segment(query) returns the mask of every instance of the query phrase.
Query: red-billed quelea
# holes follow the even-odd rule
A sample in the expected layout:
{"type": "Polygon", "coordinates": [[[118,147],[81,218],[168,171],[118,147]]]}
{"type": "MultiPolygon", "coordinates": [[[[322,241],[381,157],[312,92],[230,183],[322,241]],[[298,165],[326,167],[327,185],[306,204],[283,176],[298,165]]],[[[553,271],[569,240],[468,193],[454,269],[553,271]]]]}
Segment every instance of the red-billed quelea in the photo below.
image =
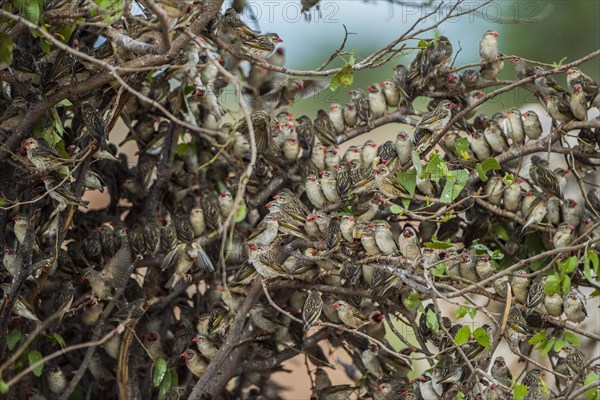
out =
{"type": "Polygon", "coordinates": [[[369,322],[368,318],[366,317],[359,311],[354,307],[346,302],[341,300],[337,300],[332,306],[337,310],[340,320],[346,325],[352,328],[357,329],[362,327],[368,324],[369,322]]]}
{"type": "Polygon", "coordinates": [[[543,131],[538,115],[535,111],[529,110],[522,114],[524,131],[529,140],[535,140],[539,139],[543,131]]]}
{"type": "Polygon", "coordinates": [[[372,119],[376,119],[382,117],[386,114],[387,110],[387,104],[385,96],[382,89],[378,84],[372,84],[367,87],[368,92],[367,97],[369,105],[371,111],[372,119]]]}
{"type": "Polygon", "coordinates": [[[492,30],[486,30],[484,33],[482,38],[479,42],[479,54],[481,58],[485,61],[492,61],[497,59],[499,55],[497,37],[499,37],[498,33],[492,30]]]}
{"type": "Polygon", "coordinates": [[[388,223],[385,221],[379,221],[375,223],[375,231],[374,229],[375,240],[377,245],[383,254],[387,255],[398,254],[398,248],[396,244],[396,241],[388,223]]]}
{"type": "Polygon", "coordinates": [[[564,299],[563,304],[564,314],[568,320],[577,324],[583,321],[587,316],[587,311],[583,302],[579,295],[575,290],[571,290],[564,299]]]}

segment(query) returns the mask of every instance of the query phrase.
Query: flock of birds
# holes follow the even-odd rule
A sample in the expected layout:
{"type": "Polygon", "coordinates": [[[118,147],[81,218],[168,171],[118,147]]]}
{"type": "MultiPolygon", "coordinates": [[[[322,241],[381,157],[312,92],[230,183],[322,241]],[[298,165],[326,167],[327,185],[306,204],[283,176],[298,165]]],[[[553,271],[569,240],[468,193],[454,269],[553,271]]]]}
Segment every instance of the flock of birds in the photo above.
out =
{"type": "MultiPolygon", "coordinates": [[[[485,96],[481,89],[495,83],[509,58],[519,80],[544,70],[498,51],[498,32],[486,31],[479,43],[480,69],[452,67],[452,44],[444,35],[428,41],[409,66],[397,65],[388,81],[350,90],[350,102],[319,110],[314,119],[304,114],[296,118],[284,108],[329,86],[327,81],[293,79],[252,64],[246,75],[233,54],[207,49],[192,41],[185,49],[181,66],[154,75],[151,83],[137,81],[138,90],[186,121],[216,133],[211,141],[203,137],[172,143],[181,131],[153,105],[131,97],[122,102],[121,115],[139,151],[135,165],[108,140],[109,122],[106,117],[117,91],[109,86],[70,108],[57,108],[44,122],[61,125],[60,146],[50,145],[46,134],[27,138],[13,158],[10,169],[18,179],[12,201],[37,200],[10,210],[11,225],[4,238],[2,281],[5,293],[3,310],[12,307],[14,329],[28,330],[27,320],[37,324],[56,313],[60,322],[47,328],[72,343],[89,341],[98,320],[126,321],[141,339],[126,347],[117,334],[96,351],[80,385],[114,397],[113,379],[123,383],[114,365],[122,362],[123,352],[136,359],[135,386],[144,399],[156,392],[144,367],[163,359],[179,376],[180,385],[165,390],[165,398],[177,399],[189,390],[190,376],[201,377],[220,348],[251,285],[256,281],[287,281],[293,285],[271,290],[271,299],[261,298],[248,314],[247,328],[256,333],[244,359],[263,361],[290,347],[305,355],[316,369],[310,372],[314,398],[327,400],[351,397],[383,399],[511,399],[521,364],[509,368],[507,360],[493,351],[502,339],[521,358],[537,351],[527,342],[539,332],[558,338],[588,318],[583,287],[597,287],[583,274],[583,250],[568,247],[587,242],[593,254],[599,237],[600,190],[583,184],[576,199],[567,197],[567,182],[596,176],[600,129],[579,129],[574,156],[565,168],[552,168],[543,146],[529,159],[519,150],[548,139],[536,112],[512,108],[487,116],[472,109],[450,127],[452,118],[485,96]],[[467,288],[468,292],[507,305],[505,321],[490,320],[481,327],[488,343],[470,334],[460,345],[452,341],[464,326],[448,317],[438,305],[444,294],[467,288]],[[232,124],[222,121],[223,109],[216,99],[229,82],[220,67],[244,81],[257,156],[251,177],[244,174],[253,152],[246,118],[232,124]],[[389,122],[398,114],[409,116],[415,129],[401,130],[394,139],[378,144],[371,140],[340,150],[340,138],[366,126],[369,130],[389,122]],[[331,359],[318,344],[306,348],[302,342],[325,323],[336,325],[326,340],[352,360],[331,359]],[[390,324],[390,316],[413,328],[417,338],[398,354],[387,340],[399,334],[390,324]],[[75,211],[88,204],[80,198],[85,189],[110,192],[110,204],[103,210],[75,211]],[[451,204],[439,199],[458,168],[471,173],[451,204]],[[565,249],[554,264],[518,263],[536,254],[553,249],[565,249]],[[342,367],[355,385],[332,385],[326,369],[342,367]],[[549,280],[565,272],[558,267],[573,254],[577,260],[558,289],[549,280]],[[497,170],[478,175],[475,167],[493,157],[503,160],[497,170]],[[437,153],[424,160],[415,159],[443,130],[437,153]],[[425,113],[412,109],[412,100],[436,92],[425,113]],[[427,360],[431,366],[423,371],[413,371],[411,357],[427,360]],[[189,295],[182,289],[203,281],[203,287],[189,295]],[[102,310],[116,301],[118,310],[106,317],[102,310]],[[68,231],[62,229],[67,212],[74,211],[68,231]],[[440,167],[434,173],[428,170],[434,158],[440,167]],[[12,288],[27,269],[16,293],[12,288]],[[246,194],[236,199],[241,186],[246,194]],[[422,307],[433,295],[437,300],[422,307]]],[[[549,75],[538,77],[528,85],[553,120],[553,129],[562,129],[574,120],[586,121],[589,109],[600,107],[599,85],[576,67],[566,70],[566,91],[549,75]]],[[[573,340],[547,354],[549,369],[557,379],[545,382],[539,367],[527,362],[519,384],[527,388],[525,399],[549,399],[579,390],[589,373],[600,377],[600,364],[590,364],[573,340]]],[[[278,34],[263,34],[248,28],[232,7],[213,23],[211,35],[234,45],[235,50],[283,67],[285,58],[278,34]]],[[[84,355],[78,352],[47,362],[44,384],[31,380],[34,399],[59,397],[84,355]]],[[[281,390],[266,371],[244,371],[223,394],[226,398],[279,398],[281,390]]],[[[55,50],[45,63],[16,70],[42,76],[33,93],[66,78],[56,64],[65,65],[75,75],[94,71],[63,51],[55,50]]],[[[31,108],[25,97],[10,96],[10,87],[3,84],[1,133],[8,136],[31,108]]],[[[81,31],[72,46],[99,55],[93,45],[98,35],[81,31]]],[[[40,338],[33,343],[45,355],[53,350],[50,339],[40,338]]]]}

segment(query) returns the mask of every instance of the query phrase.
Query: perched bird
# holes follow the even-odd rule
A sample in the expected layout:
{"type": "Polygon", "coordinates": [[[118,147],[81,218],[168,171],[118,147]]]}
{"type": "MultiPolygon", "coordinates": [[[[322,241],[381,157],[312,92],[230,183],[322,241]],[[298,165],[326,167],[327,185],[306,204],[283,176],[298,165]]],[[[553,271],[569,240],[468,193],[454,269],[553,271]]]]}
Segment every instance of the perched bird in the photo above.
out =
{"type": "Polygon", "coordinates": [[[400,100],[400,94],[398,88],[393,81],[385,81],[380,84],[388,107],[398,107],[400,100]]]}
{"type": "Polygon", "coordinates": [[[522,269],[515,272],[511,278],[510,282],[512,291],[514,298],[522,304],[526,304],[530,280],[524,275],[528,274],[522,269]]]}
{"type": "Polygon", "coordinates": [[[195,350],[191,349],[187,349],[180,355],[185,359],[185,363],[187,367],[194,376],[199,377],[202,375],[208,366],[208,364],[195,350]]]}
{"type": "Polygon", "coordinates": [[[334,103],[329,106],[329,111],[328,115],[330,119],[337,134],[341,134],[345,130],[345,126],[343,114],[343,110],[340,104],[334,103]]]}
{"type": "Polygon", "coordinates": [[[468,68],[464,70],[461,77],[461,80],[464,84],[467,89],[473,89],[477,84],[479,80],[480,76],[479,72],[476,70],[472,68],[468,68]]]}
{"type": "Polygon", "coordinates": [[[352,128],[356,126],[358,122],[358,115],[354,101],[347,102],[342,111],[344,122],[346,129],[352,128]]]}
{"type": "Polygon", "coordinates": [[[562,296],[557,293],[552,294],[546,294],[544,298],[544,307],[548,315],[555,317],[561,317],[563,310],[563,300],[562,296]]]}
{"type": "Polygon", "coordinates": [[[539,305],[541,304],[543,300],[545,295],[544,290],[546,280],[545,276],[540,274],[534,279],[529,288],[526,304],[527,308],[531,310],[535,309],[539,305]]]}
{"type": "Polygon", "coordinates": [[[274,241],[277,236],[279,230],[279,226],[278,217],[275,215],[267,215],[258,225],[252,233],[247,239],[247,243],[253,243],[259,246],[268,246],[274,241]]]}
{"type": "Polygon", "coordinates": [[[406,189],[399,183],[395,177],[385,165],[379,165],[375,170],[375,180],[377,187],[381,193],[389,198],[405,197],[407,193],[406,189]]]}
{"type": "Polygon", "coordinates": [[[339,318],[344,324],[349,326],[352,328],[357,329],[369,324],[369,320],[361,313],[357,309],[346,302],[341,300],[339,300],[333,303],[333,307],[337,310],[339,318]]]}
{"type": "Polygon", "coordinates": [[[246,39],[254,37],[256,34],[256,32],[249,28],[238,16],[238,12],[236,12],[235,8],[231,7],[232,8],[227,9],[221,19],[221,22],[224,27],[232,31],[235,36],[240,39],[246,38],[246,39]]]}
{"type": "Polygon", "coordinates": [[[599,91],[599,87],[598,83],[594,81],[591,77],[582,72],[579,68],[572,67],[567,70],[567,86],[570,88],[574,88],[574,85],[580,85],[584,93],[588,96],[588,100],[593,98],[597,95],[599,91]]]}
{"type": "Polygon", "coordinates": [[[445,128],[452,116],[452,109],[455,108],[455,104],[448,100],[443,100],[438,104],[434,110],[424,115],[421,120],[416,126],[413,141],[413,145],[416,147],[424,143],[434,134],[445,128]]]}
{"type": "Polygon", "coordinates": [[[107,141],[108,133],[103,119],[100,113],[87,100],[81,104],[81,117],[84,125],[88,133],[98,144],[101,150],[107,150],[107,141]]]}
{"type": "MultiPolygon", "coordinates": [[[[544,97],[552,95],[557,96],[566,93],[564,89],[558,85],[551,75],[546,75],[537,77],[534,81],[536,88],[540,95],[540,96],[544,97]]],[[[536,75],[541,73],[545,71],[544,67],[538,66],[534,66],[529,69],[529,73],[536,75]]]]}
{"type": "Polygon", "coordinates": [[[313,150],[313,148],[315,141],[315,132],[312,120],[308,116],[304,115],[296,119],[297,124],[296,129],[300,147],[306,152],[310,154],[313,150]]]}
{"type": "Polygon", "coordinates": [[[11,131],[17,127],[17,126],[23,119],[29,110],[28,103],[26,99],[22,97],[15,97],[9,107],[5,109],[4,113],[0,117],[0,126],[7,131],[11,131]]]}
{"type": "Polygon", "coordinates": [[[501,126],[499,122],[491,118],[487,127],[485,128],[484,133],[485,140],[486,140],[494,154],[500,154],[508,150],[509,146],[501,126]]]}
{"type": "Polygon", "coordinates": [[[56,366],[57,367],[50,368],[47,374],[47,379],[48,387],[53,394],[58,395],[62,393],[65,389],[67,385],[67,379],[64,373],[60,367],[56,366]]]}
{"type": "Polygon", "coordinates": [[[368,127],[372,129],[374,127],[372,111],[370,106],[369,101],[365,92],[359,89],[355,89],[350,91],[349,93],[354,104],[356,111],[358,119],[368,125],[368,127]]]}
{"type": "Polygon", "coordinates": [[[491,150],[484,136],[478,132],[474,130],[469,134],[468,138],[471,149],[478,160],[483,161],[487,159],[492,156],[491,150]]]}
{"type": "Polygon", "coordinates": [[[526,322],[524,317],[520,309],[516,306],[512,306],[510,309],[506,327],[506,332],[510,341],[514,343],[518,343],[529,338],[530,334],[529,329],[526,322]]]}
{"type": "Polygon", "coordinates": [[[486,30],[482,38],[479,42],[479,53],[481,58],[485,61],[492,61],[497,59],[499,55],[497,38],[499,35],[498,33],[492,30],[486,30]]]}
{"type": "Polygon", "coordinates": [[[522,118],[521,113],[518,108],[510,108],[506,113],[504,119],[503,126],[507,136],[511,139],[513,143],[523,144],[525,140],[525,131],[522,118]]]}
{"type": "Polygon", "coordinates": [[[563,303],[563,308],[565,316],[570,321],[578,324],[584,320],[587,316],[587,311],[584,304],[582,300],[579,296],[576,291],[572,290],[565,296],[563,303]]]}
{"type": "Polygon", "coordinates": [[[392,81],[396,87],[400,96],[399,100],[398,105],[406,104],[410,104],[412,98],[409,96],[410,88],[410,83],[408,77],[409,72],[407,68],[403,64],[399,64],[392,68],[394,72],[392,79],[392,81]]]}
{"type": "Polygon", "coordinates": [[[436,76],[438,71],[443,70],[446,66],[452,54],[453,50],[452,46],[449,40],[446,36],[439,36],[439,38],[427,40],[427,45],[418,52],[415,58],[410,65],[408,78],[411,87],[415,90],[419,91],[428,86],[436,76]]]}
{"type": "Polygon", "coordinates": [[[302,318],[304,322],[304,329],[307,329],[318,320],[321,314],[323,307],[323,302],[320,291],[315,290],[309,290],[308,294],[304,303],[302,310],[302,318]]]}
{"type": "Polygon", "coordinates": [[[327,146],[334,146],[337,144],[336,135],[336,131],[332,121],[329,116],[324,110],[321,109],[317,111],[317,115],[313,123],[314,130],[316,135],[320,142],[327,146]]]}
{"type": "Polygon", "coordinates": [[[523,126],[525,133],[529,140],[538,140],[542,133],[542,127],[538,116],[536,112],[531,110],[522,114],[523,122],[523,126]]]}
{"type": "Polygon", "coordinates": [[[565,123],[575,119],[575,117],[572,112],[569,103],[566,99],[560,98],[556,95],[548,95],[544,97],[545,105],[548,112],[553,119],[561,123],[565,123]]]}
{"type": "Polygon", "coordinates": [[[400,164],[403,165],[407,163],[411,158],[413,147],[413,143],[410,139],[408,134],[404,131],[400,131],[397,135],[395,140],[394,145],[400,164]]]}
{"type": "Polygon", "coordinates": [[[586,363],[586,358],[582,352],[578,349],[572,346],[567,346],[561,349],[567,353],[566,360],[567,366],[572,370],[573,374],[578,374],[584,367],[586,363]]]}
{"type": "MultiPolygon", "coordinates": [[[[250,116],[250,118],[254,132],[257,149],[262,152],[266,152],[271,146],[271,135],[270,131],[274,128],[278,121],[268,113],[261,110],[253,112],[250,116]]],[[[238,132],[248,139],[249,135],[249,129],[245,118],[241,118],[233,127],[232,132],[238,132]]]]}
{"type": "Polygon", "coordinates": [[[398,239],[398,247],[399,251],[403,256],[412,261],[416,259],[421,255],[421,251],[419,243],[419,238],[415,229],[410,225],[406,224],[403,229],[398,239]]]}
{"type": "Polygon", "coordinates": [[[562,195],[558,178],[554,172],[549,167],[549,162],[534,154],[531,159],[531,166],[529,172],[530,176],[534,183],[546,193],[553,196],[561,197],[562,195]]]}
{"type": "Polygon", "coordinates": [[[582,121],[587,119],[587,115],[588,109],[586,95],[581,85],[575,84],[572,88],[572,92],[569,98],[569,105],[571,112],[575,119],[582,121]]]}
{"type": "Polygon", "coordinates": [[[506,364],[504,357],[500,356],[495,358],[490,371],[492,377],[502,384],[510,388],[512,384],[512,374],[510,370],[506,364]]]}
{"type": "Polygon", "coordinates": [[[50,146],[42,139],[27,138],[23,143],[23,147],[25,148],[28,159],[34,167],[42,172],[59,169],[60,167],[65,165],[70,162],[70,161],[59,154],[55,149],[50,146]]]}
{"type": "Polygon", "coordinates": [[[385,115],[387,111],[387,103],[386,98],[382,89],[376,83],[367,87],[368,94],[367,95],[368,104],[371,111],[371,118],[376,119],[381,117],[385,115]]]}
{"type": "Polygon", "coordinates": [[[573,234],[576,228],[572,225],[566,222],[562,222],[557,228],[557,230],[553,237],[553,242],[555,249],[560,249],[569,246],[574,238],[573,234]]]}
{"type": "Polygon", "coordinates": [[[504,67],[504,62],[500,58],[495,60],[482,62],[479,73],[482,78],[486,80],[493,81],[498,81],[498,76],[502,71],[504,67]]]}
{"type": "Polygon", "coordinates": [[[390,229],[390,225],[385,221],[380,221],[375,224],[374,236],[377,245],[383,254],[387,255],[396,254],[398,253],[398,248],[396,244],[396,241],[391,230],[390,229]]]}
{"type": "Polygon", "coordinates": [[[241,38],[241,45],[245,52],[259,59],[265,59],[270,57],[275,51],[275,47],[283,41],[277,33],[266,33],[265,35],[257,34],[247,38],[241,38]]]}

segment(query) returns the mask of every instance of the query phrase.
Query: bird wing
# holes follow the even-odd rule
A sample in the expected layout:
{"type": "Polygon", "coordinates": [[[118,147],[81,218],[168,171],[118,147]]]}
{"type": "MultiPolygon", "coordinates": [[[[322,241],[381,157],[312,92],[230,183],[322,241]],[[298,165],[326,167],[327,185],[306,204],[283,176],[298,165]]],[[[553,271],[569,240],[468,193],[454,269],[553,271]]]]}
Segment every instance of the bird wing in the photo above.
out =
{"type": "Polygon", "coordinates": [[[108,262],[102,270],[101,273],[111,286],[117,288],[124,286],[130,275],[130,268],[132,261],[131,251],[128,245],[123,245],[108,262]]]}

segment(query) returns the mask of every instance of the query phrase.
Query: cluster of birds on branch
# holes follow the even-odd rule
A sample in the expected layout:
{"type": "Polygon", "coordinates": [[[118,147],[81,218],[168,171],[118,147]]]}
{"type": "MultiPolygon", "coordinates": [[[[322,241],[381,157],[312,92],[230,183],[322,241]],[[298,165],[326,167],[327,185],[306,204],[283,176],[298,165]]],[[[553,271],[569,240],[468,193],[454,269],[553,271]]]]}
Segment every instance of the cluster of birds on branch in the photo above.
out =
{"type": "MultiPolygon", "coordinates": [[[[479,42],[480,68],[453,68],[451,41],[443,35],[424,42],[410,66],[396,65],[388,81],[350,90],[350,101],[295,118],[286,108],[329,87],[329,80],[293,79],[251,60],[249,69],[243,69],[243,58],[266,60],[276,68],[286,65],[278,34],[256,32],[238,17],[245,2],[237,3],[210,23],[204,41],[190,40],[173,65],[153,72],[129,73],[123,80],[153,102],[147,102],[111,83],[92,91],[83,99],[64,101],[47,112],[4,166],[2,226],[3,261],[0,328],[26,333],[54,314],[46,332],[29,346],[45,355],[56,350],[56,334],[68,343],[86,343],[107,321],[110,328],[125,322],[129,330],[113,336],[94,352],[78,388],[109,398],[129,392],[135,398],[183,398],[220,352],[253,285],[260,281],[268,293],[253,304],[244,322],[249,344],[243,359],[255,369],[241,366],[220,394],[223,398],[277,399],[284,388],[272,381],[269,360],[291,349],[309,359],[313,398],[324,400],[358,398],[393,399],[509,399],[518,386],[526,387],[525,399],[549,399],[579,390],[590,373],[600,375],[599,363],[590,364],[574,335],[587,320],[586,289],[598,286],[588,267],[600,237],[600,190],[583,179],[597,176],[600,127],[570,130],[571,121],[587,121],[589,109],[600,107],[599,85],[575,66],[566,70],[566,91],[542,67],[499,52],[497,31],[486,31],[479,42]],[[496,85],[507,58],[515,65],[515,79],[537,76],[526,88],[535,94],[554,122],[545,132],[537,112],[509,108],[487,117],[472,106],[484,97],[483,88],[496,85]],[[476,334],[438,305],[457,289],[505,306],[505,318],[490,318],[476,334]],[[219,97],[233,77],[242,82],[252,130],[244,116],[230,124],[219,97]],[[399,120],[406,125],[395,137],[379,144],[370,139],[342,150],[339,146],[347,138],[399,120]],[[107,137],[119,117],[129,130],[120,146],[132,140],[138,149],[135,162],[107,137]],[[545,152],[567,141],[570,134],[578,138],[564,167],[553,168],[545,152]],[[530,341],[538,336],[572,339],[547,353],[543,366],[529,363],[541,349],[530,341]],[[179,380],[158,389],[148,368],[162,360],[179,380]],[[91,211],[82,196],[86,190],[107,191],[111,200],[105,208],[91,211]],[[502,340],[526,363],[512,365],[494,350],[502,340]],[[326,370],[342,367],[354,385],[333,385],[326,370]],[[412,108],[413,100],[420,96],[432,97],[425,113],[412,108]],[[394,327],[399,320],[415,333],[417,340],[411,342],[394,327]],[[429,369],[413,369],[413,359],[427,360],[429,369]],[[454,194],[458,171],[466,171],[465,181],[454,194]],[[550,254],[540,262],[524,261],[547,250],[550,254]],[[328,347],[346,353],[345,361],[325,351],[328,347]],[[389,342],[392,336],[404,343],[399,353],[389,342]],[[545,366],[557,379],[544,380],[541,368],[545,366]],[[307,340],[320,333],[327,347],[307,340]],[[162,109],[199,131],[174,122],[162,109]],[[479,171],[491,159],[497,167],[479,171]],[[460,344],[457,339],[466,327],[469,332],[460,344]],[[425,156],[429,145],[436,145],[435,153],[425,156]],[[568,189],[579,182],[579,194],[568,189]],[[450,201],[442,199],[450,187],[450,201]],[[247,163],[254,163],[249,177],[247,163]]],[[[22,79],[19,85],[2,82],[0,132],[4,143],[43,96],[96,74],[101,68],[57,47],[44,56],[38,38],[25,31],[15,43],[10,71],[22,79]]],[[[17,384],[30,399],[59,398],[84,359],[85,350],[67,353],[45,364],[41,381],[30,374],[17,384]]],[[[102,32],[77,26],[67,41],[72,48],[115,65],[132,58],[111,40],[95,45],[102,32]]],[[[129,14],[110,28],[148,44],[161,43],[152,18],[129,14]]],[[[161,2],[174,32],[185,26],[197,2],[161,2]]],[[[46,9],[48,21],[61,20],[49,5],[46,9]]],[[[467,308],[484,313],[474,300],[467,308]]],[[[301,2],[307,11],[319,2],[301,2]]]]}

